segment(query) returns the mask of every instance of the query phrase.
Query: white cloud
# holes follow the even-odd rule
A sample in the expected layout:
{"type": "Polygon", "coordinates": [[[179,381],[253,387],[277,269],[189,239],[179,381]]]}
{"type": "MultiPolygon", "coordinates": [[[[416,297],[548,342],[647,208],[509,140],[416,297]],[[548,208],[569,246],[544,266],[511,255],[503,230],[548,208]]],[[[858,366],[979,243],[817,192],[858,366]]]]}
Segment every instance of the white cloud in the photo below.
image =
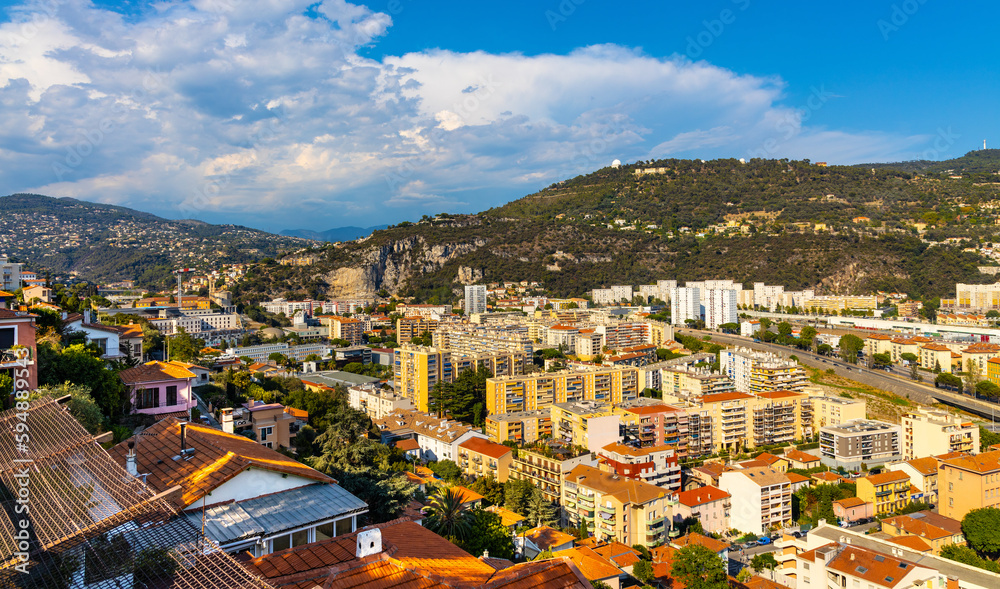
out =
{"type": "Polygon", "coordinates": [[[12,192],[26,190],[127,205],[167,216],[236,222],[273,229],[390,222],[444,210],[482,210],[554,181],[601,167],[617,157],[625,162],[654,157],[737,157],[765,148],[772,157],[792,156],[841,161],[884,159],[886,153],[918,152],[929,138],[818,129],[805,125],[800,113],[783,105],[782,80],[740,74],[702,62],[648,56],[637,50],[611,45],[581,48],[566,55],[528,55],[432,50],[373,61],[358,50],[392,33],[390,16],[338,0],[204,0],[161,2],[129,20],[82,0],[65,0],[48,13],[14,8],[14,22],[0,24],[0,182],[12,192]]]}

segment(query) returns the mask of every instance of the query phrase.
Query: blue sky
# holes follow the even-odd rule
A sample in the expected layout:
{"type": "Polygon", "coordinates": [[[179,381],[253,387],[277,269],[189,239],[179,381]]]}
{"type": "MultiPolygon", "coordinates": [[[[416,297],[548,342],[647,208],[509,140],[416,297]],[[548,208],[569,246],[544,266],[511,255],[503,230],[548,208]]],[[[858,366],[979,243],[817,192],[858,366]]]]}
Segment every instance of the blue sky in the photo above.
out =
{"type": "Polygon", "coordinates": [[[440,212],[475,212],[513,200],[559,180],[606,166],[615,158],[627,162],[663,157],[791,157],[838,163],[952,158],[983,145],[1000,146],[1000,122],[996,111],[998,46],[991,38],[1000,7],[984,2],[951,5],[933,0],[846,2],[815,7],[753,0],[618,3],[572,0],[454,3],[399,0],[351,4],[342,0],[256,0],[128,1],[43,0],[0,7],[0,194],[28,191],[128,206],[167,217],[238,223],[269,230],[392,223],[440,212]]]}

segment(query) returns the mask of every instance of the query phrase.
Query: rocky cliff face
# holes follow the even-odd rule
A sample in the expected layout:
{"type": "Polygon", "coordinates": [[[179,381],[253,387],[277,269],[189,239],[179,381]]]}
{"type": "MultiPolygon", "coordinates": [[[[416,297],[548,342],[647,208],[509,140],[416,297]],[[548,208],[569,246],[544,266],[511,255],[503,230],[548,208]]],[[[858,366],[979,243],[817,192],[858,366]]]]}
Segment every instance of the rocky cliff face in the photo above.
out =
{"type": "MultiPolygon", "coordinates": [[[[327,295],[332,298],[370,297],[382,289],[396,293],[411,276],[434,272],[450,261],[474,251],[488,243],[484,239],[476,238],[469,242],[436,244],[429,247],[422,236],[414,236],[379,246],[374,246],[359,253],[357,262],[319,276],[328,286],[327,295]]],[[[482,277],[482,270],[463,267],[459,269],[459,281],[472,282],[482,277]]]]}

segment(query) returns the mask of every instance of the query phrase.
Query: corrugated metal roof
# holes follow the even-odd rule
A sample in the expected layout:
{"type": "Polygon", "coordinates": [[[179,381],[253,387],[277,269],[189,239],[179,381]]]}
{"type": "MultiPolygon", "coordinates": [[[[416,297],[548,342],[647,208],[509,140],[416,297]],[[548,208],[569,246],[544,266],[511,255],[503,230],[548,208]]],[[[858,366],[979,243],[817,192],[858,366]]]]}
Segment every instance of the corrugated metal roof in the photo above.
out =
{"type": "MultiPolygon", "coordinates": [[[[205,510],[205,534],[221,544],[257,536],[269,536],[283,531],[307,526],[316,522],[367,511],[367,505],[361,500],[335,484],[312,484],[278,493],[234,503],[212,507],[205,510]]],[[[193,510],[185,514],[193,524],[200,528],[202,515],[201,510],[193,510]]]]}

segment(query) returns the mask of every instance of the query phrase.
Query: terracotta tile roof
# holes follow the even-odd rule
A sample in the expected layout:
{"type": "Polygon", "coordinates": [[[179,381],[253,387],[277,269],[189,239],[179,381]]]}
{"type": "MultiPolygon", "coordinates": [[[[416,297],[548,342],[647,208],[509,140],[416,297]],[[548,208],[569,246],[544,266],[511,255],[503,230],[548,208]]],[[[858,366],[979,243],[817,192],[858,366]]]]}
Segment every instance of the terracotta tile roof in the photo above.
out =
{"type": "Polygon", "coordinates": [[[296,419],[307,420],[309,415],[307,411],[293,407],[285,406],[284,412],[296,418],[296,419]]]}
{"type": "Polygon", "coordinates": [[[432,477],[429,478],[421,476],[412,472],[404,471],[404,475],[411,484],[424,485],[436,482],[436,480],[432,477]]]}
{"type": "Polygon", "coordinates": [[[914,535],[906,535],[889,538],[888,541],[902,546],[905,548],[918,552],[930,552],[934,550],[928,543],[919,537],[914,535]]]}
{"type": "Polygon", "coordinates": [[[153,366],[158,368],[164,373],[175,379],[181,379],[196,378],[196,375],[188,370],[187,366],[195,366],[193,365],[185,365],[174,362],[168,362],[152,361],[145,364],[147,366],[153,366]]]}
{"type": "Polygon", "coordinates": [[[484,498],[482,495],[463,486],[453,486],[451,488],[461,500],[462,504],[480,501],[484,498]]]}
{"type": "Polygon", "coordinates": [[[809,477],[792,472],[786,472],[785,475],[789,480],[790,483],[795,484],[806,482],[812,480],[809,477]]]}
{"type": "Polygon", "coordinates": [[[625,504],[631,503],[642,504],[649,502],[657,498],[666,496],[667,490],[642,481],[624,478],[612,473],[604,472],[596,468],[585,465],[578,465],[566,475],[566,481],[576,483],[584,487],[597,491],[603,495],[609,495],[614,497],[625,504]]]}
{"type": "Polygon", "coordinates": [[[748,580],[742,583],[734,582],[732,578],[730,578],[730,587],[736,588],[755,589],[791,589],[787,586],[779,583],[775,581],[755,575],[748,580]]]}
{"type": "Polygon", "coordinates": [[[982,473],[994,472],[1000,469],[1000,451],[991,451],[971,456],[968,455],[941,460],[943,464],[956,468],[982,473]]]}
{"type": "Polygon", "coordinates": [[[754,398],[753,395],[739,392],[728,392],[726,393],[716,393],[704,395],[701,398],[702,404],[729,401],[743,399],[750,399],[754,398]]]}
{"type": "Polygon", "coordinates": [[[857,497],[851,497],[833,501],[833,504],[837,504],[846,509],[857,507],[861,506],[866,504],[867,502],[857,497]]]}
{"type": "Polygon", "coordinates": [[[682,537],[675,539],[670,543],[677,548],[683,548],[687,546],[696,545],[702,546],[716,553],[720,553],[728,549],[729,545],[721,541],[715,539],[711,537],[696,533],[690,533],[682,537]]]}
{"type": "Polygon", "coordinates": [[[730,497],[730,494],[714,486],[707,486],[680,492],[676,494],[678,502],[689,507],[694,507],[730,497]]]}
{"type": "Polygon", "coordinates": [[[736,463],[733,465],[742,469],[757,468],[770,468],[770,464],[764,461],[753,459],[755,460],[748,460],[736,463]]]}
{"type": "Polygon", "coordinates": [[[737,472],[742,474],[761,487],[776,485],[789,482],[788,478],[782,473],[776,471],[768,467],[751,467],[737,472]]]}
{"type": "Polygon", "coordinates": [[[772,399],[782,399],[796,397],[805,397],[808,396],[803,393],[784,390],[782,391],[758,392],[753,394],[759,398],[772,399]]]}
{"type": "Polygon", "coordinates": [[[645,457],[652,453],[670,450],[675,450],[677,446],[665,444],[651,447],[641,448],[636,448],[616,442],[614,442],[602,448],[605,451],[635,457],[645,457]]]}
{"type": "Polygon", "coordinates": [[[419,443],[415,439],[409,438],[407,439],[397,440],[394,445],[394,447],[404,452],[420,449],[419,443]]]}
{"type": "Polygon", "coordinates": [[[921,458],[914,458],[906,462],[919,473],[925,476],[936,474],[938,467],[938,462],[936,458],[932,457],[925,457],[921,458]]]}
{"type": "Polygon", "coordinates": [[[609,560],[618,567],[621,568],[632,566],[641,559],[641,554],[637,550],[619,542],[615,541],[602,545],[593,547],[594,552],[609,560]]]}
{"type": "Polygon", "coordinates": [[[755,457],[755,460],[763,462],[765,465],[769,466],[781,460],[784,460],[784,458],[765,452],[755,457]]]}
{"type": "Polygon", "coordinates": [[[935,460],[941,461],[961,457],[969,455],[964,452],[951,452],[943,454],[934,456],[935,460]]]}
{"type": "Polygon", "coordinates": [[[802,463],[807,463],[820,462],[820,458],[814,455],[795,449],[784,452],[784,457],[791,461],[796,461],[802,463]]]}
{"type": "Polygon", "coordinates": [[[496,514],[501,518],[501,524],[506,527],[514,526],[526,519],[526,518],[512,511],[496,505],[485,508],[485,510],[496,514]]]}
{"type": "Polygon", "coordinates": [[[626,411],[636,414],[642,415],[647,414],[652,414],[668,412],[680,412],[680,409],[666,404],[654,404],[650,405],[646,405],[626,408],[626,411]]]}
{"type": "Polygon", "coordinates": [[[131,385],[162,381],[178,380],[178,378],[166,372],[154,363],[153,365],[147,364],[137,366],[123,370],[119,374],[119,378],[126,384],[131,385]]]}
{"type": "Polygon", "coordinates": [[[835,473],[831,471],[823,471],[812,475],[813,479],[826,483],[830,483],[835,484],[846,481],[846,479],[835,473]]]}
{"type": "Polygon", "coordinates": [[[493,568],[497,570],[502,570],[514,566],[514,562],[510,560],[501,558],[488,557],[480,556],[479,559],[493,568]]]}
{"type": "Polygon", "coordinates": [[[847,545],[827,564],[827,568],[858,578],[865,582],[885,587],[893,588],[899,584],[903,577],[912,571],[916,565],[889,555],[851,545],[847,545]]]}
{"type": "Polygon", "coordinates": [[[511,448],[503,445],[492,442],[483,438],[473,437],[459,445],[459,448],[464,448],[472,452],[488,456],[494,458],[499,459],[512,452],[511,448]]]}
{"type": "Polygon", "coordinates": [[[109,452],[116,461],[124,466],[128,440],[136,442],[137,466],[140,473],[148,473],[147,483],[157,491],[163,492],[178,484],[182,489],[180,497],[170,499],[184,509],[247,469],[254,468],[303,477],[308,480],[326,483],[336,482],[331,478],[274,450],[265,447],[245,437],[190,423],[186,428],[186,446],[196,451],[186,460],[173,460],[180,450],[180,421],[172,417],[159,421],[143,431],[141,436],[135,436],[111,448],[109,452]]]}
{"type": "Polygon", "coordinates": [[[861,478],[868,481],[874,485],[880,485],[897,482],[909,481],[909,475],[901,471],[886,471],[875,475],[871,475],[861,478]]]}
{"type": "Polygon", "coordinates": [[[527,531],[522,534],[524,538],[530,540],[538,547],[543,550],[549,549],[570,542],[574,541],[575,537],[548,526],[539,526],[527,531]]]}
{"type": "Polygon", "coordinates": [[[922,349],[933,351],[950,351],[950,348],[942,344],[929,343],[923,346],[922,349]]]}
{"type": "Polygon", "coordinates": [[[934,540],[962,534],[961,522],[957,520],[929,511],[922,511],[915,513],[884,519],[882,524],[886,523],[910,534],[927,538],[934,540]]]}
{"type": "Polygon", "coordinates": [[[624,573],[620,569],[607,559],[588,547],[576,547],[553,553],[557,557],[567,558],[572,561],[588,580],[594,581],[615,578],[624,573]]]}

